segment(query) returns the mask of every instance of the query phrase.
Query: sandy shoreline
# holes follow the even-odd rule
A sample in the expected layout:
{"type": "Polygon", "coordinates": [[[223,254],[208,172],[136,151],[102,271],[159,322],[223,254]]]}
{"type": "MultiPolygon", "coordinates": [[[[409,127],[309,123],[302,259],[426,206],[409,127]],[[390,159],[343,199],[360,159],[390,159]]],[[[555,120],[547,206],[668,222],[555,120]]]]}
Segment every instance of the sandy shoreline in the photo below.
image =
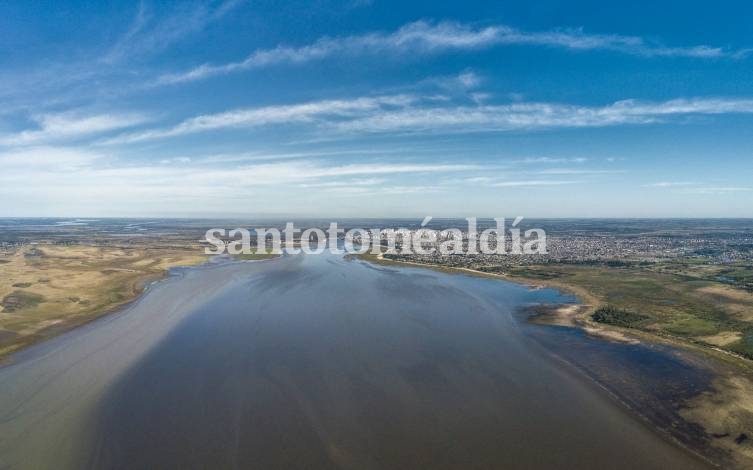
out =
{"type": "Polygon", "coordinates": [[[176,265],[164,270],[161,274],[156,275],[152,274],[146,275],[137,280],[129,298],[113,303],[102,309],[85,315],[74,316],[58,320],[30,336],[21,338],[18,342],[6,345],[0,353],[0,367],[13,363],[13,356],[33,346],[54,338],[60,335],[91,323],[101,318],[126,310],[145,295],[152,286],[169,278],[171,270],[175,268],[187,267],[190,265],[176,265]]]}

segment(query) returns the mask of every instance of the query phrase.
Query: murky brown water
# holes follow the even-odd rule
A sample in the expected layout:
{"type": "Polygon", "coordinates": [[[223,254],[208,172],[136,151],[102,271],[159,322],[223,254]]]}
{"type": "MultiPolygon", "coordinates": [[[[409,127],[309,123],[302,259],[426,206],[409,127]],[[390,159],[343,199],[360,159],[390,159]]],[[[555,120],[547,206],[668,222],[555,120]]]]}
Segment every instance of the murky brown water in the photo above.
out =
{"type": "Polygon", "coordinates": [[[520,305],[540,299],[558,301],[554,291],[533,291],[503,282],[411,269],[381,268],[336,256],[295,256],[264,263],[235,263],[192,269],[159,285],[125,311],[19,354],[14,365],[0,369],[0,468],[355,468],[359,469],[474,468],[683,469],[706,468],[704,464],[660,436],[616,404],[607,394],[550,357],[513,313],[520,305]]]}

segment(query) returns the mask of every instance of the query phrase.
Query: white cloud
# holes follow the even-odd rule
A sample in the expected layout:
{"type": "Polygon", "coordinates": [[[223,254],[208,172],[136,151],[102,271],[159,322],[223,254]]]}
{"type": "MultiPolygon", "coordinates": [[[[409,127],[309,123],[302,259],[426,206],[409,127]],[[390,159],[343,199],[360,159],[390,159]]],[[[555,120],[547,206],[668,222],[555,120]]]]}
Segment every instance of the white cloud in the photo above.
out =
{"type": "Polygon", "coordinates": [[[363,187],[381,185],[387,181],[385,178],[363,178],[361,179],[357,179],[311,183],[300,184],[299,187],[310,188],[340,188],[363,187]]]}
{"type": "Polygon", "coordinates": [[[597,175],[610,174],[623,173],[625,170],[603,170],[597,169],[553,168],[545,169],[536,172],[537,174],[548,175],[597,175]]]}
{"type": "Polygon", "coordinates": [[[455,22],[436,23],[423,21],[407,24],[393,32],[375,32],[343,37],[324,37],[310,44],[298,47],[286,46],[256,50],[243,60],[219,65],[204,64],[185,72],[164,75],[158,79],[158,84],[168,84],[192,81],[234,72],[283,64],[299,64],[319,60],[338,55],[379,54],[426,54],[452,50],[463,50],[485,48],[501,45],[527,45],[553,47],[579,51],[588,50],[606,50],[647,57],[742,58],[750,52],[746,49],[735,51],[706,45],[671,47],[649,41],[640,37],[609,34],[588,34],[580,29],[568,29],[538,32],[526,32],[504,25],[495,25],[479,27],[455,22]]]}
{"type": "MultiPolygon", "coordinates": [[[[438,88],[443,92],[449,92],[452,94],[467,94],[471,96],[476,92],[479,96],[485,93],[477,92],[472,91],[480,86],[485,79],[475,72],[470,70],[467,70],[458,74],[451,75],[433,76],[419,82],[413,87],[420,88],[427,86],[438,88]]],[[[447,101],[452,98],[443,94],[434,96],[436,101],[447,101]]]]}
{"type": "Polygon", "coordinates": [[[643,102],[628,100],[598,107],[549,103],[517,103],[501,105],[460,106],[440,107],[409,107],[393,110],[388,110],[331,124],[337,129],[344,132],[429,132],[438,131],[449,132],[532,130],[554,128],[598,127],[630,124],[647,124],[656,123],[674,116],[711,114],[753,113],[753,99],[713,99],[698,98],[673,100],[662,102],[643,102]]]}
{"type": "Polygon", "coordinates": [[[562,157],[528,157],[526,158],[520,159],[513,161],[513,163],[534,164],[543,163],[541,164],[560,163],[583,163],[589,160],[583,157],[564,158],[562,157]]]}
{"type": "Polygon", "coordinates": [[[121,135],[102,142],[108,144],[124,144],[223,129],[250,128],[269,125],[307,124],[314,127],[321,137],[336,137],[354,133],[402,133],[469,132],[553,129],[560,128],[597,127],[631,124],[635,125],[662,122],[672,117],[690,115],[753,114],[753,99],[717,98],[679,99],[661,102],[620,101],[603,106],[587,106],[552,103],[516,103],[500,105],[451,105],[411,95],[391,95],[386,96],[336,100],[315,101],[306,103],[243,109],[189,118],[171,127],[121,135]]]}
{"type": "Polygon", "coordinates": [[[274,124],[284,124],[310,122],[317,118],[344,119],[355,116],[361,115],[365,112],[396,106],[401,107],[411,103],[415,98],[409,95],[393,95],[380,97],[358,98],[350,100],[329,100],[289,105],[270,106],[229,111],[210,115],[203,115],[188,119],[171,128],[154,130],[124,135],[109,139],[104,143],[129,143],[195,133],[218,129],[243,128],[274,124]]]}
{"type": "Polygon", "coordinates": [[[239,165],[206,165],[206,159],[179,159],[178,165],[166,165],[163,160],[152,163],[128,164],[84,149],[76,148],[38,147],[0,153],[0,164],[7,170],[0,176],[0,180],[26,178],[37,181],[45,175],[58,183],[79,181],[120,182],[134,186],[166,184],[166,188],[177,185],[187,189],[193,186],[208,186],[220,191],[231,188],[288,184],[306,184],[311,187],[322,187],[344,185],[356,185],[365,186],[382,184],[386,175],[453,173],[483,170],[487,167],[474,164],[408,163],[377,162],[367,163],[337,164],[321,161],[288,161],[239,165]],[[338,178],[356,178],[351,180],[338,180],[338,178]]]}
{"type": "Polygon", "coordinates": [[[383,195],[430,192],[431,188],[419,183],[422,178],[429,175],[483,172],[486,167],[474,164],[378,162],[344,164],[330,161],[304,160],[289,160],[267,163],[207,165],[208,159],[198,156],[169,165],[159,161],[139,161],[95,153],[83,148],[34,147],[0,153],[0,198],[19,202],[3,208],[3,215],[24,214],[103,214],[208,214],[227,213],[233,210],[263,210],[278,213],[287,210],[306,211],[314,198],[321,204],[340,204],[330,193],[383,195]],[[399,184],[386,184],[398,176],[405,181],[399,184]]]}
{"type": "Polygon", "coordinates": [[[692,186],[698,184],[693,182],[677,181],[664,181],[650,184],[645,186],[651,187],[664,188],[672,187],[687,186],[692,186]]]}
{"type": "Polygon", "coordinates": [[[699,186],[701,187],[683,189],[683,192],[697,194],[723,194],[746,193],[753,191],[753,188],[749,187],[733,186],[699,186]]]}
{"type": "Polygon", "coordinates": [[[44,114],[34,117],[33,120],[37,125],[35,129],[26,130],[11,134],[0,135],[0,145],[12,146],[47,143],[62,140],[79,138],[127,128],[143,123],[147,121],[146,117],[136,114],[113,114],[83,115],[79,113],[68,112],[57,114],[44,114]]]}
{"type": "Polygon", "coordinates": [[[580,181],[546,180],[517,180],[513,181],[504,181],[495,183],[490,186],[497,187],[524,187],[547,186],[557,186],[575,184],[580,183],[580,181]]]}
{"type": "Polygon", "coordinates": [[[476,177],[471,177],[463,179],[462,182],[476,184],[486,184],[490,183],[494,181],[494,177],[484,176],[474,176],[476,177]]]}
{"type": "Polygon", "coordinates": [[[355,164],[325,167],[317,164],[300,163],[294,164],[280,164],[276,163],[250,166],[243,169],[255,174],[259,174],[273,178],[279,176],[279,172],[283,171],[286,178],[292,179],[307,179],[327,177],[337,177],[361,175],[373,175],[419,173],[446,173],[479,170],[484,167],[473,164],[415,164],[385,163],[355,164]]]}
{"type": "Polygon", "coordinates": [[[53,173],[78,170],[89,167],[98,160],[103,159],[102,155],[85,150],[74,148],[40,146],[38,147],[28,147],[4,152],[0,152],[0,166],[5,176],[20,176],[24,178],[28,178],[27,182],[34,181],[34,175],[41,171],[53,173]]]}
{"type": "Polygon", "coordinates": [[[350,196],[390,195],[415,194],[433,193],[438,192],[440,188],[433,186],[414,186],[397,185],[393,186],[368,187],[358,186],[348,186],[327,188],[325,192],[340,194],[346,194],[350,196]]]}
{"type": "Polygon", "coordinates": [[[164,50],[173,44],[190,35],[201,31],[209,24],[220,19],[245,0],[226,0],[215,5],[211,2],[200,1],[196,3],[180,2],[165,17],[156,19],[146,3],[142,0],[130,26],[110,48],[104,56],[102,62],[110,64],[130,57],[156,53],[164,50]]]}
{"type": "Polygon", "coordinates": [[[745,193],[753,191],[753,188],[744,186],[725,186],[713,185],[706,183],[683,181],[663,181],[646,185],[645,186],[649,187],[666,189],[685,194],[716,195],[724,194],[745,193]]]}
{"type": "Polygon", "coordinates": [[[457,78],[458,81],[464,88],[469,89],[474,88],[480,85],[482,81],[481,77],[472,71],[470,71],[459,74],[457,78]]]}

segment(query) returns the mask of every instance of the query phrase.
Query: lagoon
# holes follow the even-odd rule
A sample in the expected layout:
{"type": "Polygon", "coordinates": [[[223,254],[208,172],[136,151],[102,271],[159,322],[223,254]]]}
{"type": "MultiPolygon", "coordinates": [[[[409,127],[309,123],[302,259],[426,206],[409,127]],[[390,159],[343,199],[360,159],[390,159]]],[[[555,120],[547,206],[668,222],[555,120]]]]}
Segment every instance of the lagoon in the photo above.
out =
{"type": "Polygon", "coordinates": [[[179,269],[124,310],[16,354],[11,365],[0,368],[0,468],[386,468],[529,468],[631,469],[708,468],[706,464],[660,434],[619,404],[614,398],[553,355],[545,342],[559,341],[549,333],[544,343],[518,313],[520,307],[536,302],[571,302],[575,300],[548,289],[534,291],[503,281],[410,268],[374,265],[325,252],[320,255],[298,255],[260,262],[218,262],[199,267],[179,269]]]}

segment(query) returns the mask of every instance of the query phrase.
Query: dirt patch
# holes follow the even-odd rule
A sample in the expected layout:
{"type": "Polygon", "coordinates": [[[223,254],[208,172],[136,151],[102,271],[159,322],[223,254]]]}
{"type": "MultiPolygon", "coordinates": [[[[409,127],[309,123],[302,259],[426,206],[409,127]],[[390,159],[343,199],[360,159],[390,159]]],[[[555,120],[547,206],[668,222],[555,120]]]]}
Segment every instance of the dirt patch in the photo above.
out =
{"type": "Polygon", "coordinates": [[[627,334],[617,330],[593,326],[584,326],[583,329],[586,333],[592,336],[598,337],[605,340],[628,344],[640,344],[639,340],[627,334]]]}
{"type": "Polygon", "coordinates": [[[576,326],[576,320],[578,316],[586,310],[588,306],[577,304],[539,304],[526,307],[523,312],[529,315],[528,319],[533,323],[572,327],[576,326]]]}
{"type": "Polygon", "coordinates": [[[744,321],[753,321],[753,295],[749,292],[721,285],[713,285],[700,288],[695,291],[709,297],[712,301],[723,302],[725,309],[739,318],[744,321]]]}
{"type": "Polygon", "coordinates": [[[745,291],[722,285],[710,285],[712,286],[707,286],[697,289],[698,292],[710,295],[723,297],[730,300],[753,304],[753,294],[745,291]]]}
{"type": "Polygon", "coordinates": [[[686,407],[680,414],[689,421],[701,425],[712,440],[712,444],[727,450],[735,457],[741,468],[753,468],[753,442],[749,438],[753,433],[753,382],[745,377],[729,375],[716,379],[714,383],[715,391],[703,393],[688,402],[686,407]]]}
{"type": "Polygon", "coordinates": [[[699,339],[707,343],[717,346],[721,347],[729,345],[741,340],[743,336],[741,332],[731,331],[724,331],[717,334],[709,336],[699,337],[699,339]]]}

